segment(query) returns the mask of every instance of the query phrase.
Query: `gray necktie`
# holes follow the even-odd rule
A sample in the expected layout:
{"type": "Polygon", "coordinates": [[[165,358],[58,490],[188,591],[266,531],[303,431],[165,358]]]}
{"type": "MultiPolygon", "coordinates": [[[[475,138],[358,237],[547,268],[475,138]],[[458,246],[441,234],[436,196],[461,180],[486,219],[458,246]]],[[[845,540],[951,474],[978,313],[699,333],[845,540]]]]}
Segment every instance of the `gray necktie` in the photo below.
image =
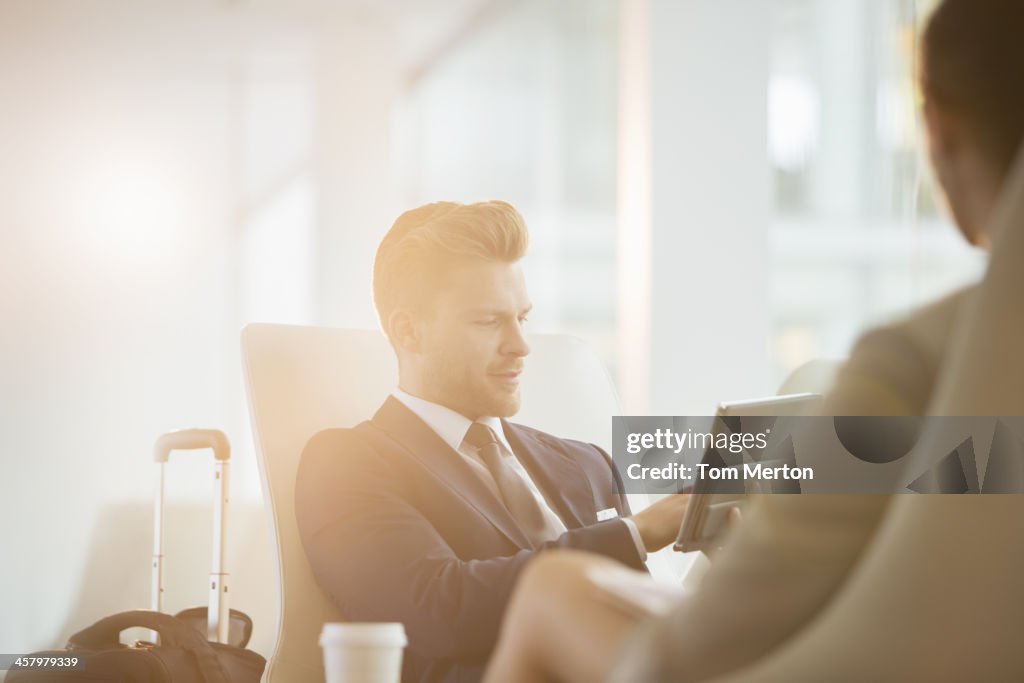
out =
{"type": "Polygon", "coordinates": [[[477,448],[480,458],[493,476],[506,507],[535,547],[547,541],[556,539],[560,534],[560,530],[552,518],[553,514],[542,509],[523,477],[513,468],[491,428],[486,425],[473,422],[463,441],[477,448]]]}

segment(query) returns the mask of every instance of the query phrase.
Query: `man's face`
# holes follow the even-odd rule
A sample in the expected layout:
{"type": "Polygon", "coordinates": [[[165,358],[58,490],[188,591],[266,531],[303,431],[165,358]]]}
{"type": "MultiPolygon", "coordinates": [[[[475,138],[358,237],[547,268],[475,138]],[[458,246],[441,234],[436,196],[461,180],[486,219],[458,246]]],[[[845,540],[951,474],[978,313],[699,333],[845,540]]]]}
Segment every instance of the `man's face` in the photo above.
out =
{"type": "Polygon", "coordinates": [[[523,336],[523,324],[531,307],[522,270],[518,264],[466,259],[447,271],[428,307],[417,319],[417,351],[412,358],[420,397],[446,406],[472,419],[484,416],[509,417],[518,411],[520,404],[519,382],[525,358],[530,350],[523,336]]]}

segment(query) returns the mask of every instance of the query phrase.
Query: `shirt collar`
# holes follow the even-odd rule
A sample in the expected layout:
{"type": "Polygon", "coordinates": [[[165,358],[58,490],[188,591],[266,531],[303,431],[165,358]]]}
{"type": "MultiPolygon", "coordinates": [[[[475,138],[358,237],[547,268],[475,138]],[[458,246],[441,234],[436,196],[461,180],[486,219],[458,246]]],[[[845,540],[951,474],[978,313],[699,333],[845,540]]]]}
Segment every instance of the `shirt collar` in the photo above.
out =
{"type": "MultiPolygon", "coordinates": [[[[412,395],[397,387],[392,391],[392,395],[421,419],[447,443],[455,452],[460,450],[464,439],[472,423],[468,418],[447,407],[412,395]]],[[[500,419],[492,416],[482,416],[476,421],[490,427],[503,447],[511,454],[512,450],[503,431],[503,427],[500,419]]]]}

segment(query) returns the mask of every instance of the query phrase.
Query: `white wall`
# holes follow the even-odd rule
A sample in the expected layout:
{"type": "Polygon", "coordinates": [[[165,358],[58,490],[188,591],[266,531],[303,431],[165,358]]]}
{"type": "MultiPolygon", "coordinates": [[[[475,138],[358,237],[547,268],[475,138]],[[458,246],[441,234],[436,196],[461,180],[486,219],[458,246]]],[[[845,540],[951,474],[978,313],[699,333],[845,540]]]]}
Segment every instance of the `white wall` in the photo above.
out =
{"type": "Polygon", "coordinates": [[[767,160],[767,86],[771,3],[746,0],[651,0],[652,121],[652,253],[651,414],[682,415],[711,414],[719,401],[774,393],[768,373],[769,299],[765,286],[771,271],[769,232],[771,211],[769,170],[767,160]]]}
{"type": "Polygon", "coordinates": [[[633,146],[620,148],[626,168],[620,178],[620,308],[624,319],[619,334],[630,342],[622,351],[628,413],[677,415],[711,414],[718,401],[772,393],[768,370],[769,292],[764,285],[770,273],[770,182],[766,139],[770,4],[745,0],[635,0],[623,4],[623,96],[634,98],[621,104],[620,135],[633,146]],[[648,108],[634,101],[649,96],[648,108]]]}

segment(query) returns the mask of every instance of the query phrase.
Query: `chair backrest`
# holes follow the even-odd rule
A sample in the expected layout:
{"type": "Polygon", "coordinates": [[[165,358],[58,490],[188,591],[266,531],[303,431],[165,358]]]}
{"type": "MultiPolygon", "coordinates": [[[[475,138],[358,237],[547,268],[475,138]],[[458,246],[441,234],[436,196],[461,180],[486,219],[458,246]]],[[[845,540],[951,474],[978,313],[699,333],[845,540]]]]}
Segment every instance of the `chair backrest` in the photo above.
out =
{"type": "MultiPolygon", "coordinates": [[[[392,350],[380,332],[251,323],[242,332],[243,363],[265,504],[271,516],[277,585],[278,613],[275,643],[268,666],[267,683],[313,680],[322,674],[322,659],[317,639],[323,623],[343,620],[343,616],[315,581],[299,538],[294,512],[294,484],[299,458],[308,439],[323,428],[352,426],[370,417],[397,384],[397,368],[392,350]]],[[[589,441],[607,448],[611,442],[611,416],[617,413],[617,400],[607,371],[595,352],[578,339],[554,335],[535,335],[528,337],[532,349],[522,381],[523,409],[514,420],[563,437],[589,441]]]]}

